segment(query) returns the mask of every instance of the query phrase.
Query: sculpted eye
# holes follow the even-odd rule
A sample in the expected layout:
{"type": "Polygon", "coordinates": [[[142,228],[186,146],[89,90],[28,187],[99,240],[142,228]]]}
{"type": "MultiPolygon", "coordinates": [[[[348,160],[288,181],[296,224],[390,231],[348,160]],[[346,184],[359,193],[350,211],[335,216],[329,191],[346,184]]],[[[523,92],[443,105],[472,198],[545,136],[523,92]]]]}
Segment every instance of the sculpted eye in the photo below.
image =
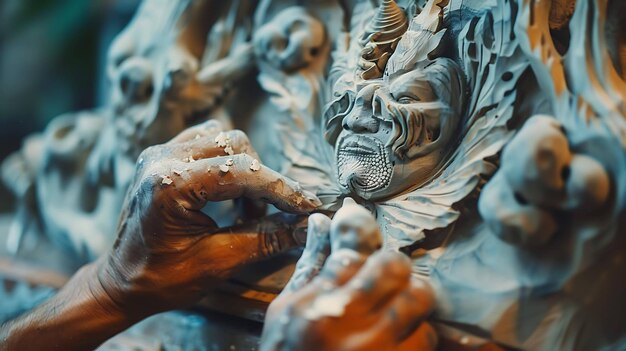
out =
{"type": "Polygon", "coordinates": [[[420,101],[419,97],[415,96],[416,95],[406,93],[396,94],[394,96],[393,92],[392,95],[397,102],[401,104],[409,104],[420,101]]]}
{"type": "Polygon", "coordinates": [[[113,58],[112,56],[111,61],[114,67],[118,67],[122,65],[127,59],[131,57],[131,54],[123,53],[121,54],[113,55],[113,58]]]}

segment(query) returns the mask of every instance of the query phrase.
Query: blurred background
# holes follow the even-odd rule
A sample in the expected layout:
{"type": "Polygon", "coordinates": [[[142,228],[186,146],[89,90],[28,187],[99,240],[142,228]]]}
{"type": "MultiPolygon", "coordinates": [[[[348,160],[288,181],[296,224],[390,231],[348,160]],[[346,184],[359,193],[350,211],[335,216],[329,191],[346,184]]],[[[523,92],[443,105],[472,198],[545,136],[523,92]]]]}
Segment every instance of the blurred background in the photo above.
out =
{"type": "MultiPolygon", "coordinates": [[[[114,37],[130,20],[140,0],[0,0],[0,163],[9,154],[18,150],[25,136],[44,129],[49,120],[63,113],[100,106],[106,98],[107,89],[104,68],[107,48],[114,37]]],[[[0,183],[0,212],[12,211],[14,199],[0,183]]]]}

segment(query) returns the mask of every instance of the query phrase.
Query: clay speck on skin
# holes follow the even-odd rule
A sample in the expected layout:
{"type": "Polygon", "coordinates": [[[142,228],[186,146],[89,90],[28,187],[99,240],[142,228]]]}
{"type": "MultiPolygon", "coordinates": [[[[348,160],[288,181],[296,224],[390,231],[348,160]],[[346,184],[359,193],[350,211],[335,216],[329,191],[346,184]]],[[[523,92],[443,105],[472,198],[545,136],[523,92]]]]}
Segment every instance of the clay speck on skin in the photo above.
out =
{"type": "Polygon", "coordinates": [[[303,196],[301,196],[303,195],[298,193],[296,196],[296,203],[297,205],[301,205],[301,204],[304,200],[303,196]]]}
{"type": "Polygon", "coordinates": [[[169,176],[165,175],[161,175],[162,180],[161,183],[163,185],[169,185],[173,183],[173,181],[169,176]]]}
{"type": "Polygon", "coordinates": [[[282,193],[284,192],[285,184],[283,180],[282,179],[278,179],[278,180],[273,181],[268,184],[268,189],[269,189],[274,192],[278,193],[282,193]]]}
{"type": "Polygon", "coordinates": [[[311,320],[315,320],[327,317],[339,317],[343,315],[347,306],[350,301],[350,297],[345,293],[338,291],[332,291],[332,292],[319,296],[307,310],[303,314],[304,318],[311,320]]]}
{"type": "Polygon", "coordinates": [[[227,164],[222,164],[224,165],[220,165],[219,168],[221,172],[225,173],[229,172],[230,168],[227,164]]]}
{"type": "Polygon", "coordinates": [[[256,159],[254,159],[251,164],[250,166],[250,170],[252,170],[254,172],[259,171],[261,167],[260,162],[256,159]]]}
{"type": "Polygon", "coordinates": [[[223,132],[220,132],[216,137],[214,141],[220,147],[227,147],[229,144],[230,140],[227,134],[223,132]]]}

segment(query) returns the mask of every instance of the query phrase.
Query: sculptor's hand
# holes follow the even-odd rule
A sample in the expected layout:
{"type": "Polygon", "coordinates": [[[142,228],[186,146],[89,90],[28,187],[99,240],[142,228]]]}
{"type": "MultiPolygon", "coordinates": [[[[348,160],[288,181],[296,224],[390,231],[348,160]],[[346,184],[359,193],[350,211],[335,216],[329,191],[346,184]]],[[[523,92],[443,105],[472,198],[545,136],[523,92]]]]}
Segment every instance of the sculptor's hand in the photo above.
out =
{"type": "Polygon", "coordinates": [[[208,122],[183,132],[167,144],[153,147],[143,153],[138,162],[135,182],[129,190],[118,228],[118,238],[112,250],[98,261],[82,267],[55,296],[33,310],[0,327],[0,350],[92,350],[107,339],[150,315],[170,309],[188,306],[195,302],[220,279],[227,277],[235,269],[247,263],[267,257],[296,245],[293,235],[294,224],[282,218],[270,217],[254,223],[226,229],[218,229],[214,221],[200,211],[208,201],[217,201],[242,197],[267,201],[284,210],[292,212],[308,212],[321,204],[314,195],[302,192],[297,184],[255,162],[256,154],[243,133],[237,131],[221,132],[216,122],[208,122]]]}
{"type": "Polygon", "coordinates": [[[288,226],[277,223],[262,223],[248,232],[233,234],[229,231],[222,233],[211,218],[200,211],[208,201],[217,201],[242,197],[265,200],[286,211],[303,213],[311,211],[320,204],[314,195],[302,191],[296,183],[259,164],[256,155],[244,133],[237,131],[222,132],[216,122],[208,122],[185,131],[166,144],[152,147],[143,152],[138,161],[135,183],[129,191],[118,229],[118,238],[110,254],[99,263],[98,275],[104,289],[125,313],[152,313],[191,305],[215,284],[216,279],[228,277],[232,270],[246,264],[296,246],[288,226]]]}
{"type": "Polygon", "coordinates": [[[332,351],[336,350],[349,351],[434,350],[437,344],[437,337],[433,329],[425,320],[434,308],[434,298],[432,290],[426,283],[411,278],[411,265],[407,256],[394,252],[377,252],[368,258],[358,252],[348,249],[341,249],[327,257],[330,250],[329,235],[330,219],[320,214],[310,215],[306,249],[296,268],[294,276],[282,294],[270,305],[261,342],[261,351],[297,351],[319,350],[332,351]]]}

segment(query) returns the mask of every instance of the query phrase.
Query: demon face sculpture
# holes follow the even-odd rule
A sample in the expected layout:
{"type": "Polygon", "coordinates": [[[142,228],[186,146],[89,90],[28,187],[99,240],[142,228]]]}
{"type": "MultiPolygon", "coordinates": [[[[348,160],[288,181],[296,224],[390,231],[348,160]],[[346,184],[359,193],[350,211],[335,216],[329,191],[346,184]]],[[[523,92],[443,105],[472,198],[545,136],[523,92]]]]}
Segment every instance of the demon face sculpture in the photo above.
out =
{"type": "Polygon", "coordinates": [[[423,46],[410,43],[416,35],[425,36],[417,28],[408,26],[407,15],[392,1],[387,1],[382,4],[360,43],[361,51],[354,50],[358,57],[351,60],[356,63],[354,69],[342,75],[334,85],[335,100],[328,105],[326,112],[325,137],[334,146],[338,185],[344,193],[367,200],[382,200],[416,188],[433,178],[442,167],[456,140],[457,132],[464,116],[463,111],[465,88],[465,80],[461,69],[456,62],[447,58],[428,59],[414,50],[424,50],[423,46]]]}
{"type": "Polygon", "coordinates": [[[463,90],[463,81],[459,67],[453,60],[441,58],[408,72],[403,72],[364,84],[355,94],[354,104],[341,120],[332,124],[327,132],[338,136],[334,141],[339,185],[346,191],[365,199],[381,199],[421,185],[436,174],[455,140],[455,133],[462,117],[462,109],[458,102],[463,90]],[[342,128],[335,131],[331,128],[342,128]]]}

